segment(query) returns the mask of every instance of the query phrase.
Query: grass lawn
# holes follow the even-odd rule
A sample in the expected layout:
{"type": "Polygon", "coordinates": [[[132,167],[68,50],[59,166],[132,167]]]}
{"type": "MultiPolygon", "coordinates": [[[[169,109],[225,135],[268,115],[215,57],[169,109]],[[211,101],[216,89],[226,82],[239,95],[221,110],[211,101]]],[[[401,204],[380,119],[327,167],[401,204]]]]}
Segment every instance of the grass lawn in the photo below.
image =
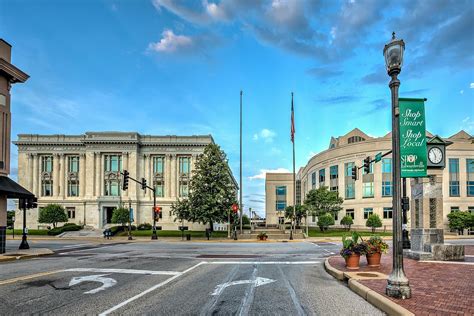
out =
{"type": "MultiPolygon", "coordinates": [[[[47,235],[48,231],[49,230],[45,230],[41,229],[42,230],[34,229],[28,229],[28,235],[47,235]]],[[[22,235],[22,229],[15,229],[15,235],[22,235]]],[[[8,235],[6,236],[11,236],[13,232],[12,229],[7,229],[6,234],[8,235]]]]}
{"type": "MultiPolygon", "coordinates": [[[[318,228],[309,228],[309,237],[341,237],[345,235],[350,236],[352,232],[353,231],[348,231],[341,229],[331,229],[327,231],[323,232],[318,228]]],[[[386,232],[384,233],[381,229],[380,231],[376,230],[375,235],[383,236],[392,236],[392,232],[386,232]]],[[[374,235],[371,231],[356,231],[362,236],[370,236],[374,235]]]]}
{"type": "MultiPolygon", "coordinates": [[[[181,231],[177,230],[163,230],[159,231],[157,230],[158,237],[181,237],[182,235],[181,231]]],[[[132,236],[138,236],[136,237],[145,236],[152,236],[152,230],[132,230],[132,236]]],[[[184,237],[187,234],[191,234],[191,237],[201,238],[205,238],[205,231],[184,231],[184,237]]],[[[227,237],[227,231],[215,231],[211,233],[211,237],[227,237]]],[[[127,236],[129,232],[125,231],[124,232],[120,232],[115,235],[117,236],[127,236]]]]}

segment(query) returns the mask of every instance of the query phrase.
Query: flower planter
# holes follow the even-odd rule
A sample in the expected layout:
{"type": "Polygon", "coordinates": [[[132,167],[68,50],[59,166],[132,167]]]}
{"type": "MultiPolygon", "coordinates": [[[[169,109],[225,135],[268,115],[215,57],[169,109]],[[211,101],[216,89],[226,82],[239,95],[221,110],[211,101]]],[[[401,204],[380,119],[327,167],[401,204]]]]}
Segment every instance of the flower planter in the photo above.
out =
{"type": "Polygon", "coordinates": [[[381,258],[381,254],[379,251],[378,253],[370,254],[370,255],[368,254],[366,255],[367,261],[369,267],[379,267],[380,265],[381,258]]]}
{"type": "Polygon", "coordinates": [[[268,237],[266,236],[262,236],[264,237],[259,237],[258,236],[259,240],[264,241],[266,241],[268,237]]]}
{"type": "Polygon", "coordinates": [[[346,263],[346,267],[349,269],[359,269],[360,255],[358,254],[353,254],[345,258],[346,263]]]}

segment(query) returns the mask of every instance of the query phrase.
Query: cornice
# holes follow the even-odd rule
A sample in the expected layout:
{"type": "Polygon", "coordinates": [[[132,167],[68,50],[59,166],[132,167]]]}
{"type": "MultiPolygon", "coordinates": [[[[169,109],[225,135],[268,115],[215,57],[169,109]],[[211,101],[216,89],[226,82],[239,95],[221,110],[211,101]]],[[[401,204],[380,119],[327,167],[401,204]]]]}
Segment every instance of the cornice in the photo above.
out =
{"type": "Polygon", "coordinates": [[[4,59],[0,57],[0,71],[4,72],[5,73],[11,78],[10,81],[11,83],[15,83],[19,82],[22,83],[28,80],[29,76],[25,73],[4,59]]]}

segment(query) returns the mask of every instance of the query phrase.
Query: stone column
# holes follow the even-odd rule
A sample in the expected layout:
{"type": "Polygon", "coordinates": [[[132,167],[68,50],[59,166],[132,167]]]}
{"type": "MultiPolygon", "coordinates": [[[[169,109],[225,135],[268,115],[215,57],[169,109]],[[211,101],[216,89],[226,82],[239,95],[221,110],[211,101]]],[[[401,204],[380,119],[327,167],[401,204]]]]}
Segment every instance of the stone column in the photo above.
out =
{"type": "MultiPolygon", "coordinates": [[[[86,157],[85,153],[81,153],[80,155],[79,170],[79,179],[80,183],[79,188],[80,186],[80,191],[79,196],[84,197],[86,194],[85,190],[86,186],[86,176],[85,178],[86,170],[86,157]]],[[[84,209],[85,211],[85,207],[84,205],[84,209]]]]}
{"type": "MultiPolygon", "coordinates": [[[[148,174],[144,177],[148,180],[147,181],[148,186],[153,187],[153,156],[151,155],[149,155],[148,162],[148,174]]],[[[151,200],[153,197],[153,195],[151,190],[147,190],[147,195],[151,200]]]]}
{"type": "MultiPolygon", "coordinates": [[[[125,170],[129,171],[130,173],[129,164],[129,153],[127,152],[123,152],[122,154],[123,160],[123,164],[122,171],[125,170]]],[[[129,190],[125,190],[127,191],[122,191],[122,193],[124,197],[130,197],[129,190]]],[[[129,183],[130,185],[130,180],[129,183]]]]}
{"type": "Polygon", "coordinates": [[[37,154],[33,154],[33,174],[32,172],[33,178],[33,185],[32,183],[33,194],[38,197],[40,195],[39,192],[38,187],[39,179],[38,181],[39,176],[39,172],[38,168],[39,162],[39,155],[37,154]]]}
{"type": "Polygon", "coordinates": [[[101,194],[101,189],[100,191],[101,186],[100,183],[101,177],[100,172],[101,174],[100,161],[100,153],[98,152],[94,152],[94,174],[93,176],[95,180],[95,184],[94,195],[95,197],[99,197],[101,194]]]}
{"type": "Polygon", "coordinates": [[[53,157],[53,196],[55,196],[59,197],[59,184],[60,180],[59,178],[60,168],[60,155],[58,154],[54,154],[53,157]]]}
{"type": "Polygon", "coordinates": [[[164,190],[164,196],[167,198],[171,197],[171,163],[172,157],[171,159],[171,154],[166,154],[165,158],[164,171],[164,185],[165,183],[164,190]]]}
{"type": "Polygon", "coordinates": [[[176,154],[172,154],[171,159],[171,170],[170,185],[171,191],[170,189],[171,197],[172,198],[176,198],[177,196],[178,179],[177,164],[177,156],[176,154]]]}
{"type": "Polygon", "coordinates": [[[65,194],[67,187],[66,182],[66,178],[65,176],[67,168],[66,167],[66,157],[63,153],[59,155],[60,159],[60,163],[59,170],[60,168],[59,181],[59,196],[63,199],[65,198],[66,194],[65,194]]]}
{"type": "Polygon", "coordinates": [[[99,160],[98,158],[99,164],[98,170],[99,172],[99,188],[98,193],[99,191],[99,196],[104,196],[105,192],[104,187],[104,182],[105,160],[105,156],[99,153],[99,160]]]}
{"type": "MultiPolygon", "coordinates": [[[[144,159],[144,171],[143,176],[146,180],[147,178],[147,183],[148,185],[150,170],[150,154],[145,154],[144,159]]],[[[146,197],[150,197],[150,194],[147,189],[147,191],[141,190],[141,187],[140,189],[142,192],[142,196],[146,197]]],[[[137,180],[141,181],[141,177],[137,180]]]]}
{"type": "Polygon", "coordinates": [[[33,158],[34,160],[33,154],[29,153],[27,155],[26,153],[27,159],[27,171],[25,174],[27,178],[28,179],[25,179],[27,183],[27,186],[28,190],[34,194],[33,189],[33,158]]]}

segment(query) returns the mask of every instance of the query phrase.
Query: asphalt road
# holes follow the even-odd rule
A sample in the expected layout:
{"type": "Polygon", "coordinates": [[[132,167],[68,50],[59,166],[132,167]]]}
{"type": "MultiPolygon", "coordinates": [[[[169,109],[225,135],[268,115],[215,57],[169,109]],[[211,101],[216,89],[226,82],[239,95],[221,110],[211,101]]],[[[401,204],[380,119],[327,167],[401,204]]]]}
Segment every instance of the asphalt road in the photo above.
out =
{"type": "Polygon", "coordinates": [[[202,315],[382,315],[382,313],[325,272],[323,266],[324,258],[337,252],[340,246],[336,244],[303,242],[279,243],[228,243],[145,241],[110,245],[87,245],[76,249],[68,244],[58,244],[55,255],[26,260],[0,263],[0,315],[34,314],[118,314],[202,315]]]}

